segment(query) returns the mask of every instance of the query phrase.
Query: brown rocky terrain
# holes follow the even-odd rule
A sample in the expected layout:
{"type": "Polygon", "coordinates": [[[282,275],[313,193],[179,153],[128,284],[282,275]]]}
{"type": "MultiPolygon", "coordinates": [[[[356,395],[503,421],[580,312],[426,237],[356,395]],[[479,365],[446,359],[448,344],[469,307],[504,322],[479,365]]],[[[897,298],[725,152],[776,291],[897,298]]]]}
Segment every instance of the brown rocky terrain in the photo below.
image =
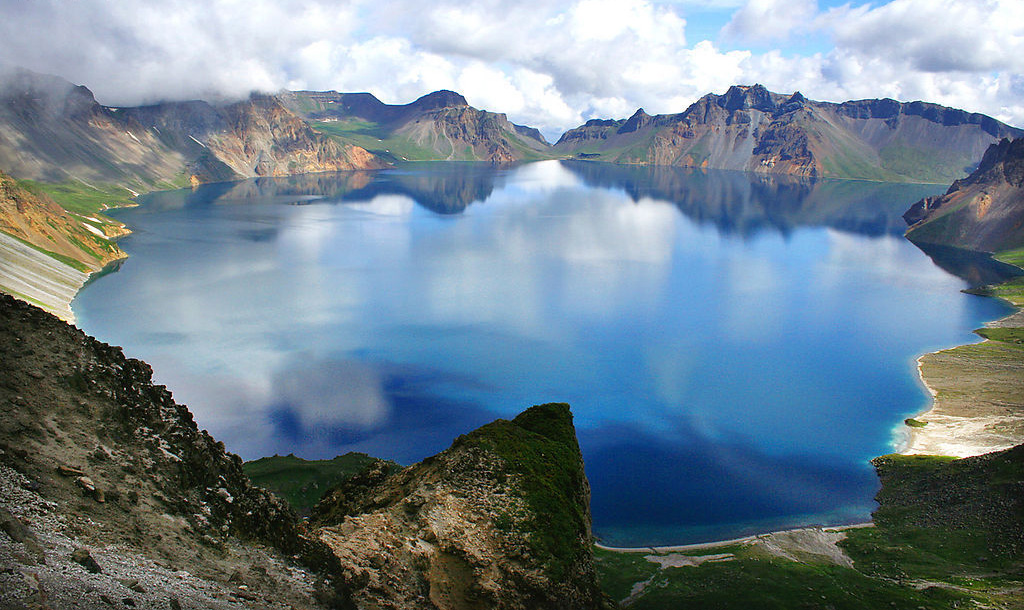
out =
{"type": "Polygon", "coordinates": [[[38,248],[76,261],[89,270],[95,271],[112,261],[124,258],[124,254],[111,239],[127,232],[123,226],[105,219],[76,215],[67,211],[42,192],[34,192],[0,171],[0,231],[29,243],[38,248]]]}
{"type": "Polygon", "coordinates": [[[1016,248],[1024,244],[1024,137],[1013,140],[1005,139],[991,146],[985,153],[977,169],[967,178],[954,182],[944,195],[924,199],[916,203],[904,216],[910,226],[906,236],[916,243],[935,244],[971,250],[993,252],[1016,248]]]}
{"type": "Polygon", "coordinates": [[[125,256],[113,240],[127,231],[124,226],[101,215],[75,214],[64,209],[40,190],[19,182],[0,171],[0,250],[3,262],[0,266],[0,291],[20,296],[42,306],[66,320],[74,320],[68,303],[90,274],[125,256]]]}
{"type": "Polygon", "coordinates": [[[499,608],[506,609],[598,608],[601,602],[596,583],[590,532],[589,489],[567,404],[534,406],[511,421],[499,420],[456,440],[451,449],[390,476],[383,466],[359,476],[329,493],[310,516],[320,538],[333,549],[360,588],[353,593],[358,606],[370,608],[445,609],[499,608]]]}
{"type": "Polygon", "coordinates": [[[724,95],[707,94],[680,114],[649,116],[641,109],[626,120],[593,120],[564,134],[553,148],[560,153],[610,162],[740,170],[801,176],[946,183],[963,176],[972,168],[988,145],[1004,137],[1020,137],[1024,132],[989,117],[922,102],[901,103],[894,100],[860,100],[837,104],[809,100],[798,92],[788,95],[775,94],[760,85],[731,87],[724,95]]]}

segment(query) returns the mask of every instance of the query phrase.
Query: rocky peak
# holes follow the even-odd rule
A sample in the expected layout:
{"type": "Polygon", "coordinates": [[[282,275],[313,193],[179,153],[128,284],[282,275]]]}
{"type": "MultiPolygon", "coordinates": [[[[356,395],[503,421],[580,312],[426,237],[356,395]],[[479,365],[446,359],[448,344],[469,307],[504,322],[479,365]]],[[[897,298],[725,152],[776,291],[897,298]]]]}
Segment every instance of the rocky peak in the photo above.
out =
{"type": "Polygon", "coordinates": [[[442,108],[468,106],[468,102],[461,94],[448,90],[439,90],[423,96],[412,102],[409,106],[420,111],[428,111],[442,108]]]}
{"type": "Polygon", "coordinates": [[[725,94],[719,97],[718,104],[729,111],[756,109],[765,112],[772,112],[777,109],[772,94],[762,85],[756,84],[752,86],[741,86],[737,85],[731,86],[725,94]]]}
{"type": "Polygon", "coordinates": [[[363,585],[353,593],[357,605],[372,600],[383,606],[417,609],[500,608],[597,608],[599,604],[590,539],[589,489],[568,405],[551,404],[532,407],[511,421],[499,420],[455,440],[450,449],[392,475],[377,467],[329,492],[310,518],[320,536],[350,570],[349,581],[363,585]]]}
{"type": "Polygon", "coordinates": [[[640,108],[619,128],[618,133],[628,133],[636,131],[650,124],[653,120],[653,118],[645,112],[643,108],[640,108]]]}

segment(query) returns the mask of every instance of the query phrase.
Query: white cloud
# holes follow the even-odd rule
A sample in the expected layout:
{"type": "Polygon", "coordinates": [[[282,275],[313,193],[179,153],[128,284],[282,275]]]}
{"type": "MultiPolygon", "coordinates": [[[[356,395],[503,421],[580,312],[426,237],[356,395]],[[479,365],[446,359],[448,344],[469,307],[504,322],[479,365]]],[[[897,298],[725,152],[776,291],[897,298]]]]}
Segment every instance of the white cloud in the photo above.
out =
{"type": "Polygon", "coordinates": [[[776,40],[786,40],[793,32],[809,29],[818,11],[817,0],[748,0],[745,6],[736,12],[723,31],[727,37],[744,41],[762,42],[776,40]]]}

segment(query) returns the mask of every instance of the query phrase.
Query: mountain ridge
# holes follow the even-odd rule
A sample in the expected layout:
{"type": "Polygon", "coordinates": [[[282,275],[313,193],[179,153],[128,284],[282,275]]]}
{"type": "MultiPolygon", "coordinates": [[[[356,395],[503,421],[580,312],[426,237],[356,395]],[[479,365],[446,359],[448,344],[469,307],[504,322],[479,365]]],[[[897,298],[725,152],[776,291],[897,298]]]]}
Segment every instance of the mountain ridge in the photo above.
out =
{"type": "Polygon", "coordinates": [[[628,119],[611,120],[597,119],[564,133],[554,146],[556,151],[583,159],[627,163],[725,169],[819,177],[919,182],[947,182],[964,176],[974,166],[987,146],[1003,137],[1024,135],[1024,131],[1004,124],[988,116],[924,102],[899,102],[889,99],[859,100],[840,103],[811,101],[799,92],[787,95],[770,92],[763,85],[733,86],[721,95],[708,93],[680,113],[651,116],[641,109],[628,119]]]}
{"type": "Polygon", "coordinates": [[[915,243],[948,246],[970,250],[996,252],[1024,247],[1024,137],[1012,140],[1004,139],[989,147],[975,171],[966,178],[955,181],[944,195],[922,199],[913,205],[904,216],[909,225],[906,237],[915,243]]]}

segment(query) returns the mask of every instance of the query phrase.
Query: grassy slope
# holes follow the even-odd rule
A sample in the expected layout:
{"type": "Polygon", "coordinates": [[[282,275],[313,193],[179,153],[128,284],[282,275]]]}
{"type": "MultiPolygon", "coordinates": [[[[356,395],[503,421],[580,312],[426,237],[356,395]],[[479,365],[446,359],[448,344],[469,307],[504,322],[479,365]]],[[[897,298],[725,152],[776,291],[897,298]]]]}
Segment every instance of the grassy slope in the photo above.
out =
{"type": "Polygon", "coordinates": [[[286,501],[301,515],[308,515],[309,511],[321,498],[326,491],[346,479],[362,471],[377,460],[363,453],[352,452],[327,460],[304,460],[293,455],[265,457],[243,464],[243,471],[255,485],[270,490],[286,501]]]}

